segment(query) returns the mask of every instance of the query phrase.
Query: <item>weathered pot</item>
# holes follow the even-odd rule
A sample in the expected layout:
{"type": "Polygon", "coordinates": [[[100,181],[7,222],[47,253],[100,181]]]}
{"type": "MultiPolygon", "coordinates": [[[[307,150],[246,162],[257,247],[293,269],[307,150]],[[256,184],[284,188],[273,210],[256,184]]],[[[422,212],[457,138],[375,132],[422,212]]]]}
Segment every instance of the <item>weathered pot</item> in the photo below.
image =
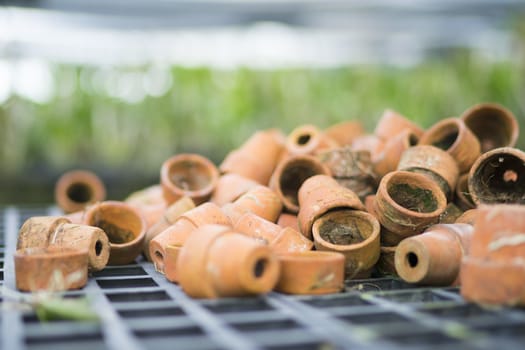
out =
{"type": "Polygon", "coordinates": [[[161,167],[160,179],[164,197],[166,203],[170,204],[184,196],[188,196],[194,201],[196,205],[206,202],[210,198],[219,178],[219,172],[217,168],[211,161],[204,157],[197,154],[180,154],[166,160],[161,167]]]}
{"type": "Polygon", "coordinates": [[[476,136],[480,142],[482,154],[495,148],[508,147],[514,147],[518,138],[519,132],[519,126],[515,115],[508,109],[498,104],[490,103],[481,103],[473,106],[466,110],[461,116],[461,118],[467,126],[476,136]]]}
{"type": "Polygon", "coordinates": [[[178,273],[177,268],[177,260],[183,245],[169,245],[165,247],[163,260],[164,268],[164,273],[167,280],[174,283],[178,283],[179,281],[178,273]]]}
{"type": "Polygon", "coordinates": [[[258,185],[237,199],[235,202],[226,204],[222,207],[223,211],[230,219],[233,225],[246,213],[252,213],[272,222],[276,222],[282,210],[282,203],[278,195],[272,190],[266,186],[258,185]]]}
{"type": "Polygon", "coordinates": [[[455,199],[455,203],[463,210],[467,210],[476,208],[476,204],[472,200],[469,190],[468,185],[469,173],[460,176],[457,183],[455,193],[456,194],[455,199]]]}
{"type": "Polygon", "coordinates": [[[282,293],[293,294],[306,294],[315,295],[336,293],[342,290],[344,286],[344,274],[345,258],[343,254],[335,252],[308,251],[283,254],[279,254],[278,257],[281,267],[281,272],[275,290],[282,293]]]}
{"type": "Polygon", "coordinates": [[[103,182],[97,175],[92,172],[83,170],[75,170],[64,173],[58,180],[55,186],[55,200],[58,206],[66,213],[70,213],[82,210],[88,205],[104,200],[106,196],[106,190],[103,182]]]}
{"type": "Polygon", "coordinates": [[[465,124],[462,119],[456,118],[447,118],[440,121],[427,130],[420,139],[419,144],[424,145],[432,145],[446,151],[456,160],[460,174],[467,173],[480,154],[480,144],[476,137],[465,124]]]}
{"type": "Polygon", "coordinates": [[[339,144],[334,140],[330,138],[315,126],[307,124],[308,125],[302,125],[296,128],[288,135],[286,143],[286,150],[290,156],[313,155],[325,150],[339,147],[339,144]]]}
{"type": "Polygon", "coordinates": [[[220,177],[210,200],[211,202],[216,204],[222,206],[228,203],[232,203],[244,194],[255,187],[259,184],[255,181],[234,173],[228,173],[230,174],[225,174],[220,177]]]}
{"type": "Polygon", "coordinates": [[[376,126],[374,133],[377,137],[385,141],[385,142],[393,138],[397,135],[406,130],[410,130],[418,139],[423,135],[424,131],[423,129],[408,119],[404,116],[392,110],[387,109],[383,113],[376,126]]]}
{"type": "Polygon", "coordinates": [[[55,233],[60,226],[71,223],[71,221],[65,217],[49,216],[35,216],[26,220],[19,231],[17,241],[17,250],[27,248],[47,248],[48,246],[51,235],[55,233]]]}
{"type": "Polygon", "coordinates": [[[445,210],[441,216],[440,215],[439,223],[442,224],[452,224],[456,223],[457,219],[463,214],[463,211],[458,208],[454,203],[448,203],[445,210]]]}
{"type": "Polygon", "coordinates": [[[353,121],[344,121],[333,125],[324,130],[324,134],[336,142],[341,146],[350,146],[354,139],[365,134],[365,131],[361,123],[362,122],[351,120],[353,121]]]}
{"type": "Polygon", "coordinates": [[[469,192],[472,199],[475,204],[487,204],[508,203],[525,204],[525,152],[515,148],[504,147],[492,150],[482,155],[474,164],[469,174],[468,182],[469,192]]]}
{"type": "Polygon", "coordinates": [[[398,245],[395,255],[395,267],[398,274],[406,282],[425,285],[441,286],[458,285],[461,283],[459,276],[462,258],[469,254],[470,243],[472,239],[473,227],[467,224],[441,224],[430,227],[427,231],[422,234],[405,239],[398,245]]]}
{"type": "Polygon", "coordinates": [[[196,230],[188,239],[178,255],[177,264],[179,283],[183,290],[190,296],[196,298],[238,297],[266,293],[273,289],[278,279],[280,267],[277,258],[268,246],[264,245],[249,237],[233,231],[228,226],[206,225],[196,230]],[[236,254],[231,254],[232,250],[236,254]]]}
{"type": "Polygon", "coordinates": [[[157,222],[160,220],[167,207],[167,205],[164,199],[162,187],[159,185],[153,185],[144,189],[134,192],[125,199],[124,202],[131,205],[139,210],[146,222],[148,229],[152,227],[157,222]]]}
{"type": "Polygon", "coordinates": [[[331,211],[321,216],[314,222],[312,230],[314,240],[314,244],[317,250],[326,251],[333,251],[341,253],[345,256],[345,275],[347,279],[358,278],[365,278],[369,277],[371,270],[378,260],[380,252],[380,226],[376,218],[370,214],[363,211],[343,209],[331,211]]]}
{"type": "Polygon", "coordinates": [[[397,169],[401,158],[404,152],[418,143],[418,137],[411,130],[407,129],[402,131],[398,134],[386,141],[384,149],[382,153],[374,164],[374,171],[380,179],[381,178],[388,173],[397,169]]]}
{"type": "Polygon", "coordinates": [[[277,221],[277,225],[278,225],[283,228],[284,228],[288,227],[293,229],[298,232],[300,232],[300,228],[299,228],[297,215],[286,213],[281,213],[277,221]]]}
{"type": "Polygon", "coordinates": [[[467,224],[474,225],[476,218],[478,214],[478,210],[476,209],[472,209],[465,211],[461,216],[456,219],[455,223],[462,223],[467,224]]]}
{"type": "Polygon", "coordinates": [[[393,276],[398,276],[395,266],[395,253],[398,246],[380,246],[380,256],[378,261],[375,267],[377,272],[382,275],[393,276]]]}
{"type": "Polygon", "coordinates": [[[369,152],[372,162],[377,161],[381,156],[384,150],[385,145],[385,141],[381,139],[375,135],[363,135],[354,139],[350,148],[355,152],[369,152]]]}

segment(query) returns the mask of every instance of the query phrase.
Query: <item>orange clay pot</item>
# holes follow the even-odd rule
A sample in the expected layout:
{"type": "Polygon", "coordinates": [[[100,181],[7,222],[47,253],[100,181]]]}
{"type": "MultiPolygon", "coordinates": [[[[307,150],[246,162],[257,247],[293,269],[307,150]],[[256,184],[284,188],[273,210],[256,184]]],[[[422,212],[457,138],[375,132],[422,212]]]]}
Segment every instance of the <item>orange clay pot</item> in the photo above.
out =
{"type": "Polygon", "coordinates": [[[384,150],[385,145],[385,141],[374,135],[364,135],[354,139],[350,148],[355,152],[366,152],[370,153],[371,160],[374,162],[378,160],[381,156],[384,150]]]}
{"type": "Polygon", "coordinates": [[[287,213],[281,213],[277,221],[277,225],[278,225],[283,228],[290,228],[300,233],[300,229],[298,223],[298,219],[296,215],[287,213]]]}
{"type": "Polygon", "coordinates": [[[462,223],[467,224],[474,225],[476,218],[478,214],[478,210],[476,209],[472,209],[465,211],[461,216],[456,219],[455,223],[462,223]]]}
{"type": "Polygon", "coordinates": [[[456,196],[455,198],[455,202],[460,209],[465,210],[474,209],[476,206],[471,197],[468,187],[468,183],[469,173],[460,176],[457,183],[455,192],[456,196]]]}
{"type": "Polygon", "coordinates": [[[441,224],[430,227],[425,233],[403,240],[398,246],[395,255],[395,267],[398,274],[406,282],[425,285],[441,286],[460,285],[459,273],[462,259],[469,254],[469,250],[472,238],[473,226],[466,224],[441,224]]]}
{"type": "Polygon", "coordinates": [[[219,172],[217,168],[211,161],[204,157],[197,154],[180,154],[166,160],[161,167],[160,179],[164,197],[166,203],[170,204],[184,196],[190,197],[197,205],[206,202],[210,198],[219,178],[219,172]]]}
{"type": "Polygon", "coordinates": [[[419,138],[423,135],[424,131],[423,129],[402,115],[392,110],[387,109],[383,113],[376,126],[374,133],[377,137],[385,141],[385,142],[395,137],[403,131],[408,130],[418,138],[419,138]]]}
{"type": "Polygon", "coordinates": [[[321,151],[339,147],[338,143],[324,134],[314,125],[303,125],[296,128],[288,135],[286,143],[286,150],[290,156],[313,155],[321,151]]]}
{"type": "Polygon", "coordinates": [[[146,232],[146,226],[145,221],[138,210],[131,206],[123,202],[113,201],[107,201],[98,204],[90,208],[86,214],[85,219],[85,224],[101,228],[107,234],[110,244],[110,255],[108,265],[122,265],[132,263],[141,252],[146,232]]]}
{"type": "Polygon", "coordinates": [[[95,174],[89,171],[81,170],[65,172],[58,180],[55,186],[55,200],[58,206],[66,213],[70,213],[82,210],[88,205],[104,200],[106,195],[106,190],[104,185],[100,178],[95,174]]]}
{"type": "Polygon", "coordinates": [[[17,250],[27,248],[48,248],[50,238],[53,233],[54,234],[61,225],[72,223],[68,219],[64,217],[47,216],[35,217],[37,216],[27,219],[19,230],[17,242],[17,250]]]}
{"type": "Polygon", "coordinates": [[[313,246],[313,242],[305,237],[297,231],[290,228],[282,228],[278,225],[271,222],[251,213],[247,213],[240,218],[234,226],[235,231],[240,232],[264,242],[264,243],[269,245],[275,253],[299,252],[311,250],[313,246]]]}
{"type": "Polygon", "coordinates": [[[396,169],[404,152],[418,143],[418,137],[411,130],[407,129],[402,131],[398,134],[386,141],[384,149],[379,158],[374,162],[374,170],[379,178],[396,169]]]}
{"type": "Polygon", "coordinates": [[[268,246],[263,245],[252,238],[232,231],[230,227],[214,225],[206,225],[196,230],[188,239],[178,255],[177,266],[180,286],[190,296],[196,298],[212,298],[245,296],[266,293],[273,289],[278,279],[280,267],[277,258],[268,246]]]}
{"type": "Polygon", "coordinates": [[[281,272],[275,290],[282,293],[293,294],[306,294],[315,295],[336,293],[342,290],[344,286],[344,274],[345,258],[343,254],[334,252],[307,251],[309,252],[299,252],[277,255],[281,266],[281,272]]]}
{"type": "Polygon", "coordinates": [[[149,248],[149,253],[156,270],[161,273],[164,273],[164,264],[165,248],[169,245],[182,246],[195,229],[204,225],[211,224],[215,224],[228,226],[232,225],[231,221],[223,212],[220,207],[212,203],[204,203],[186,212],[177,218],[174,224],[163,231],[150,241],[149,248]]]}
{"type": "Polygon", "coordinates": [[[333,125],[328,128],[324,130],[324,134],[329,138],[333,140],[341,146],[350,146],[354,139],[365,134],[365,131],[362,125],[359,121],[345,121],[333,125]]]}
{"type": "Polygon", "coordinates": [[[69,223],[78,224],[83,224],[84,220],[85,212],[86,214],[88,208],[89,208],[88,206],[85,210],[79,211],[72,213],[64,215],[64,217],[68,219],[71,222],[69,223]]]}
{"type": "Polygon", "coordinates": [[[161,185],[154,185],[144,189],[134,192],[125,199],[124,202],[138,209],[146,222],[148,229],[161,219],[164,212],[165,212],[167,205],[164,199],[161,185]]]}
{"type": "Polygon", "coordinates": [[[299,198],[300,210],[298,216],[298,221],[301,232],[304,236],[311,239],[312,235],[312,227],[315,220],[332,210],[339,209],[346,209],[365,210],[364,206],[360,200],[354,192],[346,188],[341,186],[332,178],[326,175],[317,175],[307,179],[300,188],[299,193],[299,198]]]}
{"type": "Polygon", "coordinates": [[[484,153],[493,149],[503,147],[514,147],[518,138],[519,132],[519,126],[515,115],[508,109],[498,104],[488,103],[481,103],[473,106],[466,110],[461,116],[461,118],[467,126],[476,136],[480,142],[481,148],[481,152],[484,153]]]}
{"type": "Polygon", "coordinates": [[[276,222],[282,210],[282,204],[278,195],[269,188],[261,185],[258,185],[237,199],[234,203],[230,203],[223,206],[223,211],[230,219],[234,225],[245,213],[252,213],[272,222],[276,222]]]}
{"type": "Polygon", "coordinates": [[[508,203],[525,204],[525,152],[515,148],[506,147],[492,150],[482,155],[474,164],[469,174],[468,182],[469,192],[473,202],[478,205],[482,203],[487,204],[508,203]]]}
{"type": "Polygon", "coordinates": [[[292,156],[281,161],[277,167],[270,181],[270,188],[276,192],[284,206],[290,213],[298,213],[299,209],[298,192],[305,180],[315,175],[331,175],[329,169],[316,158],[312,156],[292,156]]]}
{"type": "Polygon", "coordinates": [[[169,245],[165,247],[164,254],[163,265],[164,263],[164,273],[167,280],[173,283],[179,283],[179,279],[177,271],[177,260],[181,250],[183,246],[175,245],[169,245]]]}
{"type": "Polygon", "coordinates": [[[234,173],[255,181],[263,185],[268,185],[271,176],[278,163],[284,148],[285,137],[280,130],[273,129],[263,131],[259,131],[255,133],[239,148],[230,152],[223,161],[220,166],[221,173],[234,173]]]}
{"type": "Polygon", "coordinates": [[[385,246],[380,246],[380,256],[378,261],[375,267],[377,272],[378,272],[382,275],[396,276],[398,275],[395,267],[395,253],[398,246],[391,246],[393,247],[385,246]]]}
{"type": "Polygon", "coordinates": [[[85,286],[87,282],[88,268],[88,260],[86,251],[78,250],[72,248],[56,247],[50,247],[46,248],[28,248],[17,250],[14,255],[16,283],[16,288],[22,291],[32,292],[45,290],[46,291],[61,291],[81,288],[85,286]]]}
{"type": "Polygon", "coordinates": [[[525,249],[525,207],[518,205],[496,205],[492,206],[480,206],[476,220],[470,254],[463,262],[461,270],[461,277],[462,281],[461,294],[467,300],[483,304],[514,305],[525,305],[525,249]]]}
{"type": "Polygon", "coordinates": [[[446,207],[446,199],[443,193],[437,184],[425,176],[421,174],[403,171],[396,171],[388,174],[381,180],[376,196],[374,209],[378,220],[387,232],[389,237],[388,242],[389,246],[395,245],[404,238],[423,232],[428,227],[438,222],[446,207]],[[390,234],[396,235],[398,239],[396,241],[390,234]]]}
{"type": "Polygon", "coordinates": [[[397,170],[411,171],[423,174],[430,178],[439,185],[448,199],[452,198],[454,193],[459,175],[459,169],[455,160],[450,154],[436,147],[428,145],[420,145],[407,149],[403,154],[398,165],[397,170]]]}
{"type": "Polygon", "coordinates": [[[216,204],[222,206],[228,203],[232,203],[244,194],[255,187],[259,184],[255,181],[234,173],[225,174],[220,177],[210,200],[211,202],[216,204]]]}
{"type": "Polygon", "coordinates": [[[149,244],[153,238],[157,236],[171,225],[175,223],[176,219],[184,213],[196,207],[191,198],[185,196],[181,198],[169,206],[164,212],[160,219],[153,225],[147,230],[143,248],[143,253],[146,257],[148,261],[151,261],[151,258],[149,254],[149,244]]]}
{"type": "Polygon", "coordinates": [[[314,241],[315,246],[317,250],[341,252],[345,257],[345,275],[347,279],[358,278],[365,278],[369,277],[371,270],[378,260],[380,253],[380,226],[377,220],[370,214],[363,211],[351,210],[344,209],[331,211],[318,218],[314,223],[312,228],[314,241]]]}
{"type": "Polygon", "coordinates": [[[446,151],[456,160],[460,174],[467,173],[472,165],[480,155],[480,144],[476,137],[464,123],[460,118],[448,118],[440,121],[427,130],[420,139],[419,145],[432,145],[446,151]]]}

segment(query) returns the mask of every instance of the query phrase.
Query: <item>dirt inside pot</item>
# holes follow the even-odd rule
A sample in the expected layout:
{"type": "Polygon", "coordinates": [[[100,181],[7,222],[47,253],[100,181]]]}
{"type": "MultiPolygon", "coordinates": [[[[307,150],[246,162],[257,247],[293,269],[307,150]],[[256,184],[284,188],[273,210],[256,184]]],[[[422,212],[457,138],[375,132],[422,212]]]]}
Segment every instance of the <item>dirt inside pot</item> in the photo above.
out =
{"type": "Polygon", "coordinates": [[[340,245],[347,245],[360,243],[368,238],[372,233],[372,226],[365,218],[354,215],[352,210],[341,210],[339,211],[329,212],[323,216],[323,221],[319,228],[319,235],[325,240],[333,244],[340,245]]]}
{"type": "Polygon", "coordinates": [[[205,165],[197,162],[186,160],[187,161],[176,162],[170,169],[170,179],[175,186],[185,191],[197,191],[202,189],[209,185],[212,176],[205,165]]]}
{"type": "Polygon", "coordinates": [[[134,233],[128,229],[122,228],[110,222],[103,220],[95,222],[95,226],[99,227],[105,232],[109,239],[110,243],[119,244],[123,244],[132,241],[135,237],[134,233]]]}
{"type": "Polygon", "coordinates": [[[388,192],[391,198],[399,205],[409,210],[421,213],[429,213],[435,211],[438,206],[437,200],[431,190],[418,187],[403,183],[398,184],[389,185],[388,192]]]}
{"type": "Polygon", "coordinates": [[[68,198],[74,202],[79,203],[86,203],[91,200],[93,196],[93,192],[90,186],[85,183],[80,182],[78,183],[74,183],[70,185],[67,189],[67,194],[68,198]]]}

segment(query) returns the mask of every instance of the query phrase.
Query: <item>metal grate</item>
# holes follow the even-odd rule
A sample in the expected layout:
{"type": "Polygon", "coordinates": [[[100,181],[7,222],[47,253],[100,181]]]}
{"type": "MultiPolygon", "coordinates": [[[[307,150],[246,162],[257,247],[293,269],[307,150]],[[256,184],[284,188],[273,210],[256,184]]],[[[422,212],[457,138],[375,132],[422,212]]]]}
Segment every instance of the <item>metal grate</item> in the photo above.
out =
{"type": "MultiPolygon", "coordinates": [[[[89,296],[101,317],[100,323],[83,323],[68,321],[57,321],[41,323],[33,312],[17,309],[4,302],[0,319],[2,330],[2,344],[4,349],[128,349],[287,349],[444,349],[457,348],[466,349],[522,349],[525,338],[525,309],[488,309],[464,302],[456,288],[420,288],[392,278],[384,278],[349,281],[343,293],[323,296],[289,296],[276,293],[254,298],[235,298],[216,300],[194,300],[185,295],[177,285],[169,283],[159,274],[155,272],[151,263],[138,259],[134,265],[112,266],[94,275],[83,290],[64,293],[66,297],[89,296]]],[[[57,213],[55,208],[22,208],[9,207],[1,210],[0,229],[5,235],[0,241],[0,267],[1,283],[10,288],[14,287],[14,269],[12,257],[19,226],[30,216],[57,213]]]]}

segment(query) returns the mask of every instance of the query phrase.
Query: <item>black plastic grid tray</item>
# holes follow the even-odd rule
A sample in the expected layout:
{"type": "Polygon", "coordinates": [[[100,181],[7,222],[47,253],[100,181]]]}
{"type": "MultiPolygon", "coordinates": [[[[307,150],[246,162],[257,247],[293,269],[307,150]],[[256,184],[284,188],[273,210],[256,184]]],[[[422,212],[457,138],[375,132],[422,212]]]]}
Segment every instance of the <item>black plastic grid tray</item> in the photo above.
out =
{"type": "MultiPolygon", "coordinates": [[[[347,282],[345,292],[324,296],[290,296],[274,293],[262,297],[212,300],[197,300],[189,298],[177,285],[168,282],[148,263],[139,258],[135,264],[109,267],[94,275],[83,290],[66,292],[65,297],[89,296],[101,319],[98,323],[59,321],[41,323],[32,311],[22,310],[2,301],[1,325],[2,329],[2,349],[28,349],[131,349],[288,349],[463,349],[523,349],[525,340],[525,309],[488,309],[467,303],[460,296],[457,288],[420,288],[392,278],[371,279],[347,282]]],[[[0,210],[0,283],[14,290],[14,264],[12,258],[19,226],[29,217],[36,215],[55,215],[60,213],[55,207],[27,208],[7,207],[0,210]]]]}

